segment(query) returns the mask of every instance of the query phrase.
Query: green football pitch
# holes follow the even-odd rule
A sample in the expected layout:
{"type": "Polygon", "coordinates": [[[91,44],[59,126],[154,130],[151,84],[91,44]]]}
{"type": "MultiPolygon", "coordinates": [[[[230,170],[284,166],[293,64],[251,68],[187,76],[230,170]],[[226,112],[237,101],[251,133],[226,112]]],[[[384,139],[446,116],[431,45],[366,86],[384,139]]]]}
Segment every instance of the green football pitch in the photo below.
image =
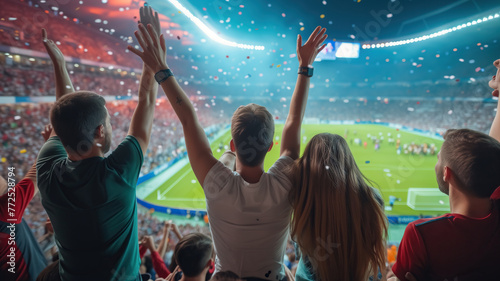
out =
{"type": "MultiPolygon", "coordinates": [[[[437,215],[445,213],[449,208],[447,196],[438,192],[434,169],[437,159],[436,155],[427,155],[397,154],[395,143],[389,143],[388,138],[400,139],[401,144],[435,144],[438,152],[442,144],[442,140],[415,134],[379,125],[334,125],[321,124],[317,125],[302,125],[301,151],[303,151],[309,139],[319,133],[327,132],[341,135],[346,139],[359,167],[366,177],[372,181],[383,197],[389,207],[389,196],[394,196],[400,199],[394,203],[392,210],[386,209],[386,215],[437,215]],[[379,149],[375,151],[375,145],[367,135],[379,137],[383,136],[379,149]],[[354,143],[356,138],[360,139],[362,143],[366,141],[368,146],[354,143]]],[[[206,206],[203,191],[186,160],[185,166],[179,165],[174,173],[168,170],[163,173],[170,173],[168,177],[162,177],[162,173],[156,178],[166,178],[160,182],[151,180],[140,185],[139,190],[144,186],[153,191],[145,196],[144,200],[156,205],[193,210],[204,210],[206,206]]],[[[284,125],[276,125],[274,148],[267,154],[264,167],[266,171],[278,158],[281,134],[284,125]]],[[[215,157],[220,157],[225,149],[219,149],[221,145],[228,145],[231,138],[229,130],[211,143],[215,157]]]]}

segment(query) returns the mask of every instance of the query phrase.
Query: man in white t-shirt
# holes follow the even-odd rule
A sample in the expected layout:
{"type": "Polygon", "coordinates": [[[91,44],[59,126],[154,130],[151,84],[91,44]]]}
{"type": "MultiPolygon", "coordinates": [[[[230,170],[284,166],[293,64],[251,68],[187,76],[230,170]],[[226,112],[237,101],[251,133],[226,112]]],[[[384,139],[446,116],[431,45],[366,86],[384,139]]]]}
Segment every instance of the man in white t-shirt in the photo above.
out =
{"type": "Polygon", "coordinates": [[[173,76],[162,54],[165,49],[165,43],[162,36],[158,36],[152,28],[140,25],[140,33],[136,34],[144,52],[129,47],[129,50],[141,57],[156,74],[157,80],[168,98],[182,125],[190,163],[197,178],[202,185],[206,195],[208,215],[216,253],[216,271],[232,271],[244,278],[255,280],[286,280],[283,262],[286,244],[289,234],[289,224],[292,209],[288,200],[288,193],[292,186],[285,173],[286,167],[299,157],[300,147],[300,129],[306,105],[313,62],[316,56],[324,47],[321,43],[326,39],[325,30],[317,27],[303,46],[300,34],[297,40],[297,55],[300,65],[298,79],[291,101],[289,114],[281,137],[280,159],[265,174],[263,164],[266,153],[272,148],[274,133],[274,123],[272,115],[262,106],[251,104],[238,108],[233,116],[231,127],[232,138],[231,149],[235,154],[235,172],[214,158],[206,135],[199,122],[192,104],[173,76]]]}

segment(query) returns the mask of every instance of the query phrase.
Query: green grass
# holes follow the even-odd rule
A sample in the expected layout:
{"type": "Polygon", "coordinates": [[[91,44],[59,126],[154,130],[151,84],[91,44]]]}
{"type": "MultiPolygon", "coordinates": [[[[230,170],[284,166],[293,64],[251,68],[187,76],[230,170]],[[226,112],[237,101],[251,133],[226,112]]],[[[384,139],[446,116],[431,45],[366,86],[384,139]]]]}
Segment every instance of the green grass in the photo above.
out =
{"type": "MultiPolygon", "coordinates": [[[[439,150],[443,141],[377,125],[302,125],[302,135],[307,137],[306,142],[302,141],[301,150],[305,148],[307,141],[316,134],[324,132],[334,133],[343,136],[348,131],[346,139],[359,167],[366,177],[375,182],[375,187],[379,188],[387,206],[389,202],[389,196],[392,195],[402,199],[396,203],[392,211],[385,211],[389,215],[439,215],[444,211],[416,211],[407,206],[408,188],[437,188],[434,166],[437,160],[436,156],[396,154],[396,145],[390,145],[387,141],[389,132],[394,139],[400,133],[401,145],[413,142],[417,144],[434,143],[439,150]],[[367,138],[367,134],[379,136],[381,132],[384,138],[379,150],[375,151],[373,142],[367,138]],[[351,142],[355,137],[368,142],[367,149],[351,142]]],[[[190,166],[186,165],[172,177],[162,184],[144,200],[157,205],[188,209],[205,209],[206,205],[202,188],[195,178],[190,166]],[[159,200],[158,194],[162,195],[159,200]]],[[[276,140],[273,148],[266,157],[264,166],[266,171],[279,157],[279,140],[276,140]]],[[[229,131],[219,139],[212,142],[215,157],[220,157],[223,151],[218,150],[219,143],[228,144],[231,139],[229,131]]],[[[284,125],[276,125],[275,137],[280,136],[284,125]]],[[[444,194],[443,199],[448,203],[444,194]]]]}

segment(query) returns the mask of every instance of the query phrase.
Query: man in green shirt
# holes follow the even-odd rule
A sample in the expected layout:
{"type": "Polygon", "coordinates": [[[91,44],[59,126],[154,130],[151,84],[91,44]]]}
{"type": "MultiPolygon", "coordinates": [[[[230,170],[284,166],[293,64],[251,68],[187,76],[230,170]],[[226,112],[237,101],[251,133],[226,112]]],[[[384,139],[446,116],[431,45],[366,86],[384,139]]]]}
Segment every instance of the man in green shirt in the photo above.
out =
{"type": "MultiPolygon", "coordinates": [[[[43,30],[44,44],[54,64],[56,83],[56,101],[50,113],[50,118],[54,129],[53,133],[40,151],[37,162],[37,174],[42,203],[50,218],[54,229],[56,242],[59,249],[59,273],[62,280],[96,280],[111,281],[142,280],[139,271],[140,264],[138,244],[136,184],[150,137],[158,86],[155,82],[153,71],[144,66],[140,84],[138,104],[133,115],[127,136],[109,156],[103,157],[109,151],[112,133],[109,114],[105,106],[104,98],[92,92],[82,91],[75,93],[66,68],[63,55],[52,40],[47,39],[46,31],[43,30]]],[[[141,10],[141,22],[150,23],[159,31],[160,27],[158,19],[148,6],[141,10]]]]}

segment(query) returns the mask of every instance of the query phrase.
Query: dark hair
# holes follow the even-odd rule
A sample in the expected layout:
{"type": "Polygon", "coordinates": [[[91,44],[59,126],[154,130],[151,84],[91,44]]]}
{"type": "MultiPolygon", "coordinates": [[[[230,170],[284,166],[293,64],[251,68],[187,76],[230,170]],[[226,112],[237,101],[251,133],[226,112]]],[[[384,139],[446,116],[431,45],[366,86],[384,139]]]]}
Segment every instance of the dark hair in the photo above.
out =
{"type": "Polygon", "coordinates": [[[90,151],[94,141],[95,131],[100,124],[105,125],[107,115],[107,111],[105,107],[105,101],[103,97],[93,92],[80,91],[74,93],[68,94],[56,101],[51,110],[50,115],[50,121],[56,133],[65,147],[70,149],[82,155],[90,151]]]}
{"type": "Polygon", "coordinates": [[[443,143],[440,154],[444,166],[448,166],[452,171],[454,176],[458,183],[460,189],[470,195],[481,198],[489,198],[498,186],[500,186],[500,143],[493,138],[483,133],[467,129],[463,129],[457,130],[453,129],[447,131],[444,135],[445,142],[443,143]]]}
{"type": "Polygon", "coordinates": [[[249,105],[239,107],[233,115],[231,123],[231,133],[239,159],[244,165],[253,167],[261,164],[264,160],[265,156],[273,142],[274,128],[274,121],[271,114],[269,112],[265,107],[255,104],[247,104],[249,105]]]}
{"type": "Polygon", "coordinates": [[[218,272],[209,280],[222,281],[237,281],[241,280],[239,276],[235,273],[231,271],[220,271],[222,272],[218,272]]]}
{"type": "Polygon", "coordinates": [[[177,263],[185,276],[190,277],[198,276],[203,271],[206,266],[208,261],[213,257],[213,247],[211,238],[201,233],[191,233],[182,238],[175,247],[174,256],[177,263]]]}

